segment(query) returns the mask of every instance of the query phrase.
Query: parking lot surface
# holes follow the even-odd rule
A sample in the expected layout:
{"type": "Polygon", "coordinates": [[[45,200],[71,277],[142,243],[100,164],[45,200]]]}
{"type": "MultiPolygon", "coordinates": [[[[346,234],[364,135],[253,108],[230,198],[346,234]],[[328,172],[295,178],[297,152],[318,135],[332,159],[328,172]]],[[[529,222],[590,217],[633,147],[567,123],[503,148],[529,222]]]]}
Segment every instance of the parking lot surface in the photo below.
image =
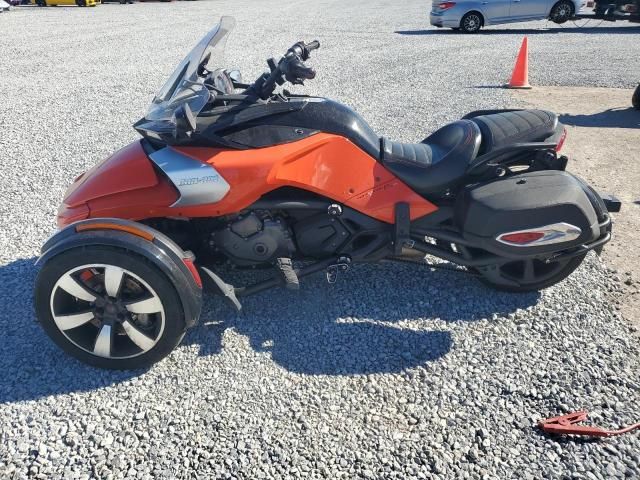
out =
{"type": "Polygon", "coordinates": [[[613,302],[622,292],[616,276],[593,254],[566,282],[538,294],[517,295],[497,293],[460,274],[404,264],[358,266],[329,286],[321,275],[304,283],[300,294],[274,290],[245,300],[243,314],[236,314],[213,297],[207,300],[200,324],[168,359],[145,372],[106,372],[83,366],[57,349],[35,322],[30,301],[39,247],[55,229],[55,212],[67,185],[81,172],[137,137],[130,125],[141,117],[154,94],[178,62],[221,15],[235,15],[238,24],[227,45],[227,67],[239,67],[248,81],[266,68],[265,58],[283,53],[294,41],[319,39],[322,46],[311,62],[319,74],[303,91],[340,100],[357,109],[382,136],[417,142],[438,126],[475,109],[512,106],[510,92],[497,87],[508,79],[522,36],[529,36],[532,85],[634,87],[640,79],[640,28],[622,23],[587,29],[536,22],[488,28],[479,35],[467,36],[428,27],[428,3],[420,1],[302,1],[268,2],[228,0],[124,5],[108,4],[93,8],[17,8],[0,18],[0,219],[0,478],[528,478],[610,479],[640,477],[640,437],[637,433],[599,442],[559,440],[536,431],[536,419],[585,408],[595,423],[612,427],[637,422],[640,399],[640,347],[627,320],[621,317],[613,302]]]}

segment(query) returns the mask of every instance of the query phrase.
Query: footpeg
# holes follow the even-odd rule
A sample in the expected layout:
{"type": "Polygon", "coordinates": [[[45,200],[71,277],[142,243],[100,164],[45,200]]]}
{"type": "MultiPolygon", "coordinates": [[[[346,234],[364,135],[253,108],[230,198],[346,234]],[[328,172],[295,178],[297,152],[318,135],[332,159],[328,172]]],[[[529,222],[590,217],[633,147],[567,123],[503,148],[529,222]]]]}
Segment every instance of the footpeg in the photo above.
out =
{"type": "Polygon", "coordinates": [[[222,296],[234,307],[239,311],[243,308],[236,296],[235,292],[235,288],[231,285],[224,282],[221,278],[211,271],[205,267],[200,267],[209,277],[213,282],[216,288],[216,292],[222,296]]]}
{"type": "Polygon", "coordinates": [[[349,257],[340,257],[336,263],[331,265],[327,267],[326,274],[327,282],[330,284],[334,284],[337,280],[339,272],[346,272],[350,268],[351,260],[349,257]]]}
{"type": "Polygon", "coordinates": [[[276,265],[283,277],[285,282],[286,288],[290,290],[299,290],[299,280],[298,276],[293,267],[292,260],[289,258],[277,258],[276,265]]]}

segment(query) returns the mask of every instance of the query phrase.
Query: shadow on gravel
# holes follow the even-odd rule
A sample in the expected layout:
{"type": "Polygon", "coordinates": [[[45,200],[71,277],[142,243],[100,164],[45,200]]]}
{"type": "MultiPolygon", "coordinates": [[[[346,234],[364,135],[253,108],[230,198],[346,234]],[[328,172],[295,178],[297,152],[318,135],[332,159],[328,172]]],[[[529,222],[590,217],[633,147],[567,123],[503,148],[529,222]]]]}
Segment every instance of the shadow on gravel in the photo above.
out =
{"type": "Polygon", "coordinates": [[[617,128],[640,129],[640,112],[630,107],[623,109],[610,109],[593,114],[577,115],[570,115],[564,114],[559,117],[561,122],[567,125],[583,127],[617,128]]]}
{"type": "Polygon", "coordinates": [[[100,370],[84,365],[62,352],[46,335],[37,323],[32,305],[32,291],[36,270],[35,258],[21,259],[0,267],[0,329],[2,336],[0,343],[0,404],[19,401],[33,400],[51,395],[93,390],[121,382],[140,375],[143,371],[116,372],[100,370]]]}
{"type": "MultiPolygon", "coordinates": [[[[601,28],[595,27],[563,27],[543,29],[493,29],[489,28],[481,30],[477,35],[529,35],[562,34],[574,33],[589,34],[634,34],[640,32],[640,27],[634,26],[629,27],[605,27],[601,28]]],[[[396,34],[412,36],[427,35],[466,35],[461,32],[455,30],[443,28],[434,28],[432,29],[395,31],[396,34]]]]}
{"type": "MultiPolygon", "coordinates": [[[[328,285],[321,273],[305,280],[299,293],[278,289],[244,299],[244,311],[238,315],[215,296],[207,296],[200,325],[190,331],[183,343],[199,345],[201,357],[221,353],[223,332],[229,327],[248,337],[253,350],[270,352],[273,361],[289,371],[308,374],[344,375],[399,372],[444,357],[454,345],[452,336],[445,323],[471,321],[496,315],[502,316],[537,303],[539,294],[516,295],[499,293],[487,289],[471,278],[458,273],[436,272],[419,265],[387,263],[378,265],[362,265],[341,276],[336,285],[328,285]]],[[[144,371],[112,372],[85,366],[62,352],[37,325],[32,305],[32,288],[37,270],[34,258],[16,260],[0,268],[0,331],[4,334],[0,346],[0,404],[37,399],[51,395],[88,391],[123,382],[140,375],[144,371]]],[[[237,274],[219,272],[235,282],[237,274]]]]}
{"type": "MultiPolygon", "coordinates": [[[[204,323],[211,318],[224,318],[223,324],[204,325],[193,332],[186,341],[193,344],[203,341],[201,355],[219,351],[219,341],[225,327],[233,327],[238,333],[247,336],[253,349],[260,352],[268,351],[275,362],[287,370],[305,374],[344,375],[398,372],[439,359],[447,354],[453,346],[452,334],[445,329],[448,322],[465,322],[505,315],[535,304],[539,298],[539,293],[521,295],[500,293],[485,288],[474,279],[463,274],[430,270],[420,265],[386,263],[378,265],[360,265],[341,277],[336,285],[328,285],[321,274],[305,278],[298,293],[278,289],[243,299],[243,313],[235,314],[229,307],[217,305],[203,314],[204,323]],[[213,346],[206,346],[212,340],[213,346]]],[[[224,279],[241,285],[242,275],[220,271],[224,279]]]]}

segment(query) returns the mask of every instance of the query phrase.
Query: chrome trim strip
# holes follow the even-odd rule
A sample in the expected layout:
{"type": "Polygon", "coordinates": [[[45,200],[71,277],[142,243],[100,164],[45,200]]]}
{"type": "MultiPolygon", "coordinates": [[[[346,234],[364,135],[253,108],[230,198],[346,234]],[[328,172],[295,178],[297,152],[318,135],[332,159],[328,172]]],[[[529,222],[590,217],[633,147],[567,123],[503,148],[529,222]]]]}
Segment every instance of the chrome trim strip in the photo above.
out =
{"type": "Polygon", "coordinates": [[[165,147],[149,155],[150,159],[164,172],[180,193],[180,198],[170,207],[180,207],[215,203],[224,198],[230,189],[230,185],[226,181],[211,165],[185,155],[169,147],[165,147]]]}
{"type": "Polygon", "coordinates": [[[567,223],[561,222],[537,228],[509,232],[501,234],[496,237],[497,241],[510,246],[521,247],[534,247],[566,242],[577,239],[583,231],[578,227],[567,223]],[[535,232],[542,232],[546,233],[542,238],[523,244],[516,243],[503,240],[502,237],[515,234],[535,232]]]}

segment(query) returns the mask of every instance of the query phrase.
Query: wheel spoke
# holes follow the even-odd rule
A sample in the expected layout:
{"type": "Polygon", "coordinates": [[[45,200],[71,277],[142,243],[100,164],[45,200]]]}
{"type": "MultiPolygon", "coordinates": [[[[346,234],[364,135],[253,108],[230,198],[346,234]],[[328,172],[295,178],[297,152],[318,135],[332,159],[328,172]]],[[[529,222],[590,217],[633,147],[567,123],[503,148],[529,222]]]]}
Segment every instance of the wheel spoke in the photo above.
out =
{"type": "Polygon", "coordinates": [[[65,274],[58,282],[58,286],[74,297],[90,302],[94,301],[96,298],[94,294],[89,291],[86,287],[82,285],[74,278],[69,274],[65,274]]]}
{"type": "Polygon", "coordinates": [[[114,266],[105,266],[105,273],[104,278],[105,288],[106,292],[110,297],[117,298],[123,278],[124,274],[124,269],[114,266]]]}
{"type": "Polygon", "coordinates": [[[94,318],[93,312],[84,312],[80,313],[71,315],[64,315],[54,316],[54,320],[57,326],[62,330],[67,330],[72,329],[85,324],[90,321],[94,318]]]}
{"type": "Polygon", "coordinates": [[[155,345],[155,341],[139,330],[132,324],[128,321],[123,321],[122,326],[127,335],[138,347],[144,351],[151,349],[155,345]]]}
{"type": "Polygon", "coordinates": [[[160,312],[162,309],[162,304],[160,300],[157,296],[153,296],[149,298],[144,300],[131,303],[126,306],[127,310],[132,313],[141,314],[148,314],[160,312]]]}
{"type": "Polygon", "coordinates": [[[94,354],[103,357],[111,357],[112,330],[111,325],[106,325],[105,323],[102,327],[96,339],[95,345],[93,351],[94,354]]]}
{"type": "Polygon", "coordinates": [[[526,282],[532,282],[536,279],[535,277],[534,264],[532,259],[529,259],[524,261],[524,265],[523,280],[526,282]]]}

